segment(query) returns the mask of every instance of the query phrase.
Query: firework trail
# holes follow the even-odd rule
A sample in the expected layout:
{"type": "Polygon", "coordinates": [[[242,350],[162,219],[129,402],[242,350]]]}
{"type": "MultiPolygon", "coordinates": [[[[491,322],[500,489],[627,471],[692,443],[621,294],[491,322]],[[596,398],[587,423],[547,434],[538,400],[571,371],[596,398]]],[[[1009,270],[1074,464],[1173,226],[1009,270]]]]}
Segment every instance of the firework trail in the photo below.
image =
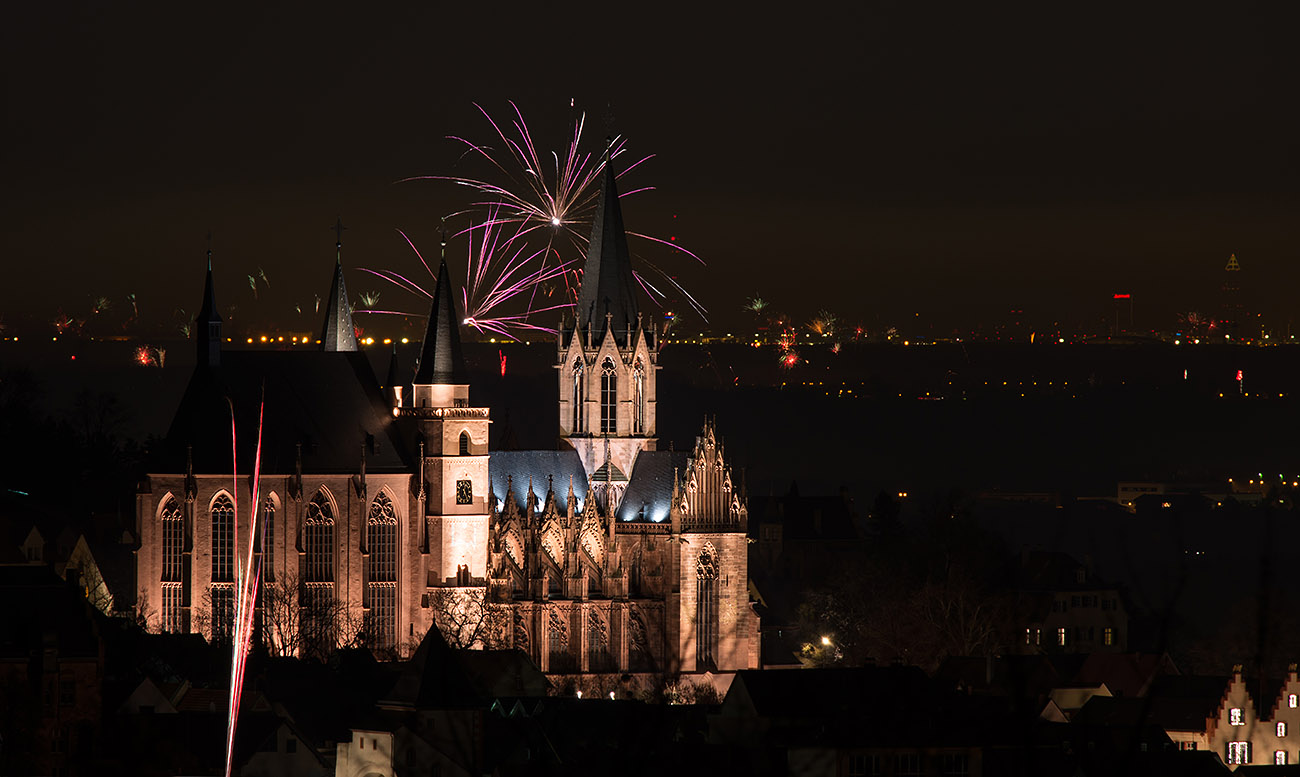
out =
{"type": "MultiPolygon", "coordinates": [[[[264,397],[259,405],[258,432],[252,476],[251,495],[251,519],[248,523],[249,533],[244,559],[237,569],[236,601],[226,753],[226,777],[232,777],[233,761],[233,747],[244,678],[245,665],[252,634],[254,607],[261,575],[260,560],[254,557],[254,539],[260,531],[264,534],[266,525],[258,520],[260,465],[264,403],[264,397]]],[[[232,438],[232,494],[236,512],[233,524],[238,528],[238,464],[234,406],[230,402],[232,438]]]]}
{"type": "MultiPolygon", "coordinates": [[[[621,136],[612,137],[601,155],[580,150],[586,114],[573,118],[573,129],[563,152],[541,153],[518,106],[511,101],[513,116],[509,123],[498,122],[480,105],[474,104],[493,129],[504,151],[457,136],[448,137],[466,146],[464,156],[482,157],[504,180],[500,183],[468,176],[418,176],[402,180],[446,180],[469,188],[483,199],[471,203],[471,209],[454,213],[452,217],[484,211],[488,215],[452,236],[482,232],[484,242],[490,242],[487,232],[514,229],[512,237],[506,242],[527,241],[540,247],[527,252],[540,266],[530,287],[527,312],[500,323],[503,328],[546,329],[534,326],[520,327],[529,315],[552,308],[536,308],[536,296],[546,288],[545,279],[562,278],[570,302],[575,301],[582,270],[561,259],[563,255],[584,255],[605,166],[626,152],[626,140],[621,136]],[[569,267],[566,271],[551,273],[561,266],[569,267]]],[[[664,288],[684,298],[703,319],[708,312],[666,271],[639,254],[637,258],[657,280],[648,279],[646,272],[634,268],[633,276],[653,302],[662,306],[667,298],[664,288]]],[[[628,230],[629,235],[679,251],[704,264],[696,254],[670,240],[628,230]]],[[[615,176],[619,179],[654,156],[648,155],[627,166],[615,176]]],[[[648,186],[620,192],[620,198],[653,189],[648,186]]],[[[487,316],[472,316],[478,323],[487,325],[487,316]]]]}

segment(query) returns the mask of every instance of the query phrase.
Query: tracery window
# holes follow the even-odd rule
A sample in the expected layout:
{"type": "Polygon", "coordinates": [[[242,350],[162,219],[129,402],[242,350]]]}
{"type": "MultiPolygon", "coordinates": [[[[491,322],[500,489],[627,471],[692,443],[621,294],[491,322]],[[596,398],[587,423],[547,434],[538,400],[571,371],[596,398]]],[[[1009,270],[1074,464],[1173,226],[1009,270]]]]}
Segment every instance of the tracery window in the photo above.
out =
{"type": "Polygon", "coordinates": [[[161,578],[161,615],[163,631],[179,633],[184,631],[183,613],[184,587],[183,573],[184,527],[184,516],[180,505],[175,498],[168,496],[164,501],[160,514],[163,543],[163,552],[161,578]]]}
{"type": "Polygon", "coordinates": [[[572,417],[572,425],[571,430],[573,434],[580,434],[584,433],[585,412],[584,366],[581,358],[575,358],[572,369],[573,398],[572,417]]]}
{"type": "Polygon", "coordinates": [[[549,671],[554,672],[571,670],[574,665],[570,655],[566,628],[563,622],[553,609],[549,614],[547,632],[548,637],[549,671]]]}
{"type": "Polygon", "coordinates": [[[698,668],[711,669],[716,668],[716,657],[718,641],[718,585],[719,567],[717,554],[712,543],[707,543],[697,559],[696,641],[697,663],[698,668]]]}
{"type": "Polygon", "coordinates": [[[212,564],[212,582],[234,582],[234,506],[229,496],[223,492],[214,501],[210,509],[212,544],[211,556],[212,564]]]}
{"type": "Polygon", "coordinates": [[[612,670],[606,629],[598,612],[592,611],[588,617],[587,639],[588,671],[595,672],[604,672],[612,670]]]}
{"type": "Polygon", "coordinates": [[[633,435],[643,435],[646,431],[645,369],[642,360],[637,358],[633,372],[633,435]]]}
{"type": "Polygon", "coordinates": [[[607,356],[601,367],[601,409],[600,422],[602,435],[617,434],[616,410],[617,406],[617,377],[614,362],[607,356]]]}
{"type": "Polygon", "coordinates": [[[304,533],[305,567],[305,583],[334,582],[333,548],[334,544],[334,517],[331,502],[323,490],[317,492],[307,506],[304,533]]]}
{"type": "Polygon", "coordinates": [[[387,494],[381,491],[372,502],[367,522],[367,546],[369,553],[367,560],[367,595],[370,621],[372,626],[370,635],[376,647],[392,648],[396,641],[397,526],[397,521],[393,504],[387,494]]]}
{"type": "Polygon", "coordinates": [[[276,503],[273,496],[269,496],[264,499],[261,515],[262,526],[257,536],[259,548],[262,552],[262,564],[261,569],[263,578],[270,583],[275,580],[274,568],[275,524],[276,503]]]}

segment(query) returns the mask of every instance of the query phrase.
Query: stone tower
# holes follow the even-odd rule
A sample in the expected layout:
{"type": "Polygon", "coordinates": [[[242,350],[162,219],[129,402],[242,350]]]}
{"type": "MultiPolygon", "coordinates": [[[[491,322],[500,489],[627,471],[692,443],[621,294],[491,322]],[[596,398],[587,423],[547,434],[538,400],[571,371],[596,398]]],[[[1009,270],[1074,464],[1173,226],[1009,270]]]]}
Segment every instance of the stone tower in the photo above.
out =
{"type": "Polygon", "coordinates": [[[445,257],[442,262],[409,405],[397,409],[398,415],[416,419],[421,446],[422,482],[417,485],[418,501],[422,501],[426,527],[426,577],[428,588],[484,586],[486,580],[489,511],[488,448],[489,409],[469,407],[469,380],[462,353],[457,312],[445,257]]]}
{"type": "Polygon", "coordinates": [[[611,504],[616,507],[638,454],[644,450],[655,450],[656,434],[655,378],[657,369],[658,333],[644,322],[637,304],[635,286],[614,173],[607,159],[573,323],[562,322],[557,344],[559,430],[562,441],[577,451],[591,483],[602,488],[611,504]]]}

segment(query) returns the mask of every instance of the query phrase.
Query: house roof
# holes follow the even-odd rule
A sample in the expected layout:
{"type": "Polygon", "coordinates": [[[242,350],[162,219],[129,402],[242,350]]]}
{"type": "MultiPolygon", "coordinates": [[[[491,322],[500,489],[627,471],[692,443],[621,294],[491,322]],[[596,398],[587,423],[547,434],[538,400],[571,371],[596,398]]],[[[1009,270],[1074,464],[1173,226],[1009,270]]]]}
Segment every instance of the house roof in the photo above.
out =
{"type": "Polygon", "coordinates": [[[187,444],[193,446],[193,471],[204,475],[231,472],[231,406],[237,420],[240,471],[252,471],[260,404],[265,399],[261,469],[264,474],[292,474],[295,469],[298,443],[302,445],[302,471],[321,474],[357,472],[364,443],[367,469],[376,472],[410,472],[410,457],[365,354],[359,352],[231,351],[223,353],[220,368],[196,367],[168,434],[164,471],[185,472],[187,444]]]}

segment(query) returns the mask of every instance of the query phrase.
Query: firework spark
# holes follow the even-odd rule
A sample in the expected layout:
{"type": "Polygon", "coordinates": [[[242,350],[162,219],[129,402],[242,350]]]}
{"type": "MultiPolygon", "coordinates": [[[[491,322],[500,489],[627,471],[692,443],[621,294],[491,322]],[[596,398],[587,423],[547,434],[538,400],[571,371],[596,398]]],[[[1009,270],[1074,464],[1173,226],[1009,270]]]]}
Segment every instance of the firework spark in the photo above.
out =
{"type": "MultiPolygon", "coordinates": [[[[260,465],[264,400],[259,404],[258,433],[251,482],[251,516],[247,523],[249,532],[243,556],[237,570],[235,616],[226,753],[226,776],[231,777],[233,770],[233,747],[243,686],[245,666],[252,635],[254,605],[261,576],[260,559],[254,555],[254,540],[260,530],[264,536],[265,525],[258,520],[260,465]]],[[[230,403],[232,438],[232,495],[236,507],[235,526],[239,526],[238,513],[238,462],[234,406],[230,403]]]]}
{"type": "MultiPolygon", "coordinates": [[[[575,264],[575,260],[564,261],[563,256],[581,256],[585,251],[604,167],[626,153],[626,141],[621,135],[611,138],[602,154],[581,151],[586,114],[574,116],[573,128],[563,152],[541,152],[517,104],[509,102],[514,115],[508,123],[495,120],[481,105],[475,105],[491,126],[504,151],[457,136],[449,138],[465,146],[464,156],[483,158],[503,180],[498,182],[483,178],[449,175],[419,176],[403,180],[445,180],[467,187],[481,197],[469,210],[456,213],[453,217],[475,212],[488,214],[452,236],[480,232],[483,243],[494,243],[503,234],[510,234],[507,245],[525,241],[530,246],[525,252],[539,267],[532,282],[526,313],[499,324],[506,329],[517,329],[530,315],[554,308],[535,305],[546,279],[556,278],[565,281],[569,301],[575,301],[582,271],[577,267],[553,273],[558,267],[575,264]],[[488,234],[496,230],[496,239],[488,234]]],[[[652,300],[662,306],[670,294],[684,298],[703,319],[708,312],[669,273],[642,255],[635,255],[644,268],[633,268],[634,278],[652,300]]],[[[668,240],[629,230],[628,235],[681,252],[702,263],[697,255],[677,244],[674,236],[668,240]]],[[[616,177],[620,178],[654,156],[650,154],[626,166],[616,177]]],[[[620,198],[653,189],[647,186],[621,192],[620,198]]],[[[490,321],[480,316],[470,316],[486,330],[490,321]]]]}

